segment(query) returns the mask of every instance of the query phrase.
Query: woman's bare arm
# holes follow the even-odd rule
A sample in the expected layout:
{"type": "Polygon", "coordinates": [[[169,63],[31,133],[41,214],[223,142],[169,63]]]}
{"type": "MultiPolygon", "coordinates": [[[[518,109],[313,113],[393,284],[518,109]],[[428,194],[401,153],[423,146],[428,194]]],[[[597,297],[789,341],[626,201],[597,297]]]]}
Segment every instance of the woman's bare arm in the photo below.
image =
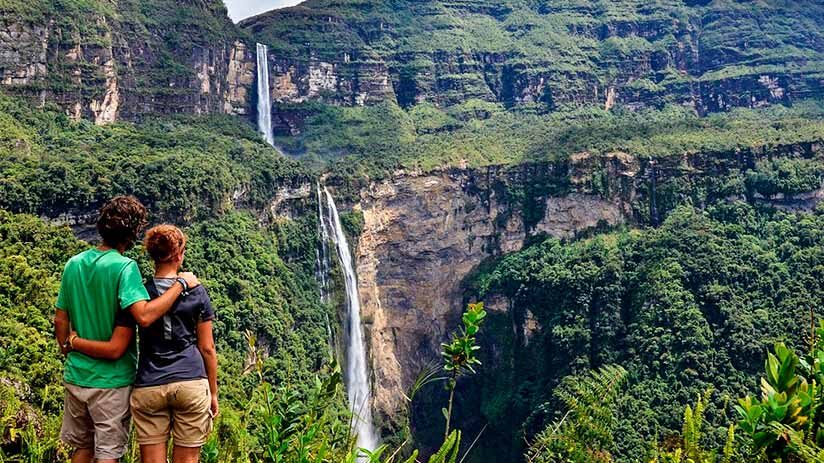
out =
{"type": "Polygon", "coordinates": [[[70,337],[72,350],[82,353],[91,357],[107,360],[116,360],[123,356],[131,343],[134,332],[133,328],[122,326],[116,326],[109,341],[94,341],[76,337],[76,333],[72,333],[70,337]]]}
{"type": "Polygon", "coordinates": [[[212,320],[199,323],[197,327],[197,331],[198,349],[203,357],[212,398],[212,403],[211,407],[213,416],[217,416],[219,411],[218,404],[218,397],[217,374],[218,366],[217,357],[213,334],[212,320]]]}

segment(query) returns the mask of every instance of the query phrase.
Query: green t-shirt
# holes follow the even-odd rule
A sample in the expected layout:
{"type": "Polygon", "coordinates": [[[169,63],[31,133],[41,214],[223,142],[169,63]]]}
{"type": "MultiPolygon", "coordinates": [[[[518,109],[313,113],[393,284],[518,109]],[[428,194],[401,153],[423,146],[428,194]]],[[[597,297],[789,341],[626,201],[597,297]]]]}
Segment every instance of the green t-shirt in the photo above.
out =
{"type": "MultiPolygon", "coordinates": [[[[59,309],[67,312],[74,329],[81,338],[107,342],[111,337],[116,324],[128,324],[127,312],[120,312],[138,301],[149,300],[149,296],[143,284],[139,269],[135,261],[122,255],[116,250],[101,251],[97,249],[90,249],[71,258],[66,264],[56,305],[59,309]]],[[[137,355],[134,340],[123,357],[115,361],[96,359],[77,352],[70,352],[64,366],[64,381],[78,386],[109,389],[132,385],[135,376],[137,355]]]]}

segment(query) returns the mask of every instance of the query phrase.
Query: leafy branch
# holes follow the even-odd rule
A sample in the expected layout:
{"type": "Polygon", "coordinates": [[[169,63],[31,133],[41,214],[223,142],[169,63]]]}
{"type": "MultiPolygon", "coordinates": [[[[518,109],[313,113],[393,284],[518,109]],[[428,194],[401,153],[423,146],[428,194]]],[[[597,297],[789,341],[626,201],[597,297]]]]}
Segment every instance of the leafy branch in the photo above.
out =
{"type": "Polygon", "coordinates": [[[442,344],[442,356],[444,360],[444,370],[449,373],[446,386],[449,391],[448,407],[441,410],[446,420],[444,438],[447,439],[450,433],[451,418],[453,409],[454,397],[458,377],[469,372],[473,374],[477,371],[473,367],[482,364],[475,353],[481,348],[476,343],[476,337],[487,314],[482,303],[469,304],[467,310],[462,317],[463,326],[458,333],[453,333],[453,338],[451,342],[442,344]]]}

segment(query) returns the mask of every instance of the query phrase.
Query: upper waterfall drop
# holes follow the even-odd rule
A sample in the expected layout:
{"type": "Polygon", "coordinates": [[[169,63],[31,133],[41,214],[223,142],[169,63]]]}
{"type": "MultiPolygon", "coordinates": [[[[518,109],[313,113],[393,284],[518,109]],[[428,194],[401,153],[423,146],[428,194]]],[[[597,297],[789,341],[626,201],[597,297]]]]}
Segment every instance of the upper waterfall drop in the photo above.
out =
{"type": "Polygon", "coordinates": [[[346,371],[345,380],[349,403],[353,416],[353,427],[357,435],[357,446],[371,451],[378,447],[379,440],[373,424],[371,404],[371,387],[369,379],[369,370],[367,362],[366,347],[361,321],[360,306],[355,268],[349,245],[342,226],[337,208],[330,192],[324,186],[323,190],[326,200],[326,211],[329,217],[321,217],[321,221],[328,219],[328,228],[324,229],[335,245],[344,276],[347,308],[345,324],[349,334],[346,349],[346,371]]]}
{"type": "Polygon", "coordinates": [[[257,95],[258,129],[261,133],[265,141],[270,145],[274,145],[274,139],[271,118],[271,105],[269,80],[268,57],[268,47],[257,42],[257,95]]]}

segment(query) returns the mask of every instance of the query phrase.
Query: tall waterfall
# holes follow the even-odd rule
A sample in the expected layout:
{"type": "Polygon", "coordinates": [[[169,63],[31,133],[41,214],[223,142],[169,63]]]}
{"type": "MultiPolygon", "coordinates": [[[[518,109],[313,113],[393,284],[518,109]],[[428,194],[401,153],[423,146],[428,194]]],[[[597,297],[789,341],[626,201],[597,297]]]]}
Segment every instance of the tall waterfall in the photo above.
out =
{"type": "MultiPolygon", "coordinates": [[[[330,266],[329,233],[327,223],[323,211],[323,197],[319,182],[316,187],[318,206],[318,214],[319,226],[318,230],[320,238],[320,247],[316,249],[316,278],[318,282],[320,295],[320,301],[325,304],[330,301],[329,288],[330,266]]],[[[328,344],[330,355],[334,355],[335,351],[335,341],[328,313],[324,313],[326,327],[328,344]]]]}
{"type": "Polygon", "coordinates": [[[329,285],[328,281],[330,273],[329,254],[329,242],[330,238],[326,218],[325,220],[323,204],[325,199],[321,191],[320,184],[316,184],[316,189],[318,205],[319,233],[321,240],[320,247],[316,251],[317,280],[319,285],[321,302],[325,303],[329,302],[329,285]]]}
{"type": "Polygon", "coordinates": [[[274,141],[271,118],[271,106],[269,80],[268,57],[268,46],[258,43],[257,46],[257,92],[258,98],[257,102],[258,122],[258,128],[267,143],[273,145],[274,141]]]}
{"type": "MultiPolygon", "coordinates": [[[[328,189],[324,188],[327,217],[323,213],[323,207],[319,203],[321,222],[321,234],[330,237],[335,245],[345,281],[347,311],[345,324],[348,333],[346,351],[346,371],[345,380],[350,408],[353,414],[353,428],[357,434],[357,446],[373,451],[378,445],[378,438],[373,425],[371,407],[371,396],[365,342],[361,321],[360,306],[355,269],[349,245],[343,229],[335,203],[328,189]]],[[[326,280],[321,280],[321,286],[326,285],[326,280]]],[[[317,192],[320,196],[320,185],[317,192]]]]}

